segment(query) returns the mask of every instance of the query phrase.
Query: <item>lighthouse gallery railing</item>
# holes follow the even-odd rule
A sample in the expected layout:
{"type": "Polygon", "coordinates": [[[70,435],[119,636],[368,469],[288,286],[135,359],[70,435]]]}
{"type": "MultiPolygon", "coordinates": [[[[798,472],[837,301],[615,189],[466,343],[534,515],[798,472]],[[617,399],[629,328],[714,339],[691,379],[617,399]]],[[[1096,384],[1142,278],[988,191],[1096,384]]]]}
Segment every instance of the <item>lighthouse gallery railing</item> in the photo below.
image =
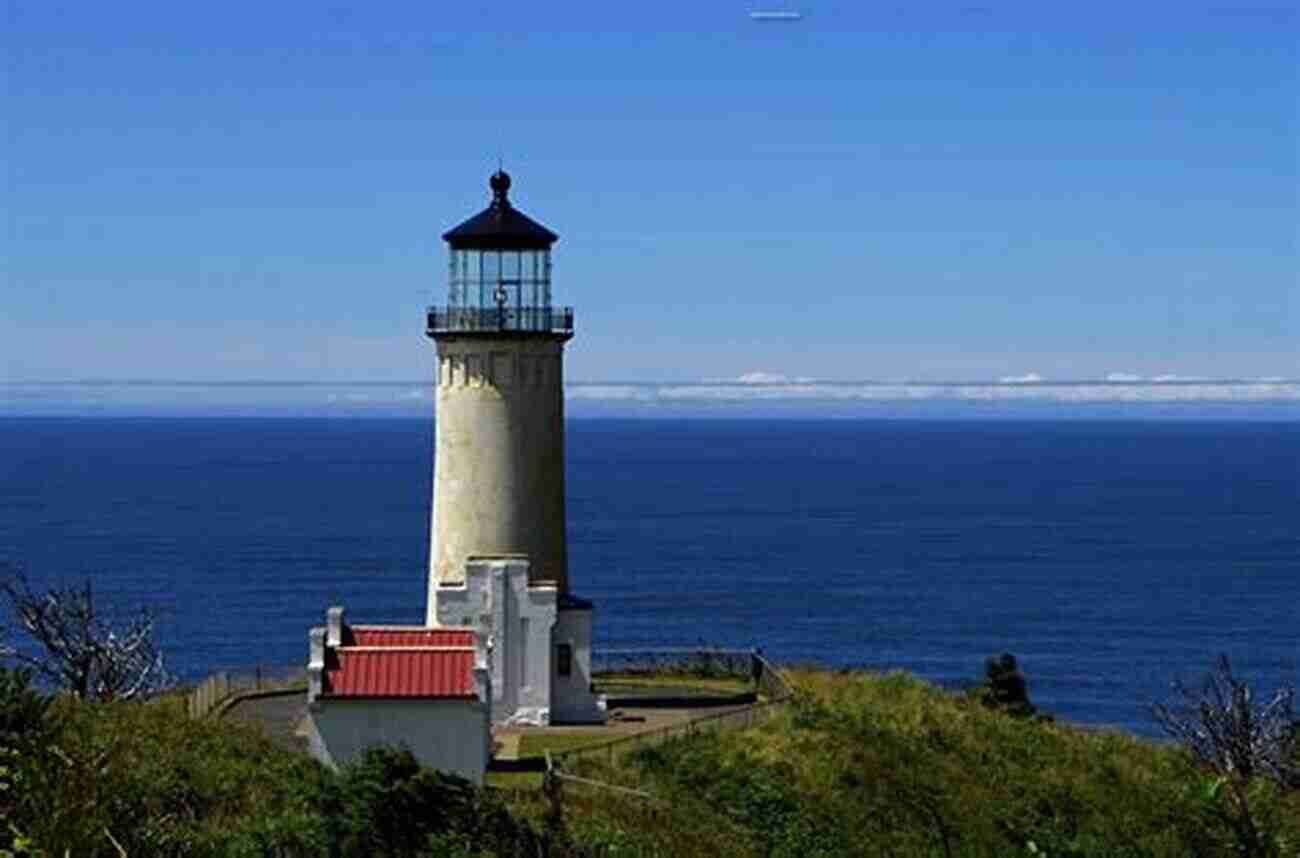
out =
{"type": "Polygon", "coordinates": [[[493,332],[498,331],[559,334],[572,334],[574,327],[574,311],[572,307],[545,308],[541,307],[429,307],[427,311],[427,333],[460,332],[493,332]]]}

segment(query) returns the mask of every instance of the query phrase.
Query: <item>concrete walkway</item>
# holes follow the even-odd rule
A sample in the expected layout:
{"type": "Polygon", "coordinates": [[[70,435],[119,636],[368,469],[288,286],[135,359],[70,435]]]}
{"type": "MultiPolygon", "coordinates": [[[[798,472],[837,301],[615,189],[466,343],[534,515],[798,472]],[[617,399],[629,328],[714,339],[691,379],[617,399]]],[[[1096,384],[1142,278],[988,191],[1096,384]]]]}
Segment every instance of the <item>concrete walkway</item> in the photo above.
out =
{"type": "MultiPolygon", "coordinates": [[[[558,725],[543,727],[522,726],[496,727],[493,732],[497,760],[518,760],[523,736],[581,737],[594,744],[607,740],[658,730],[715,714],[746,709],[744,705],[715,705],[663,706],[658,700],[647,706],[622,706],[610,711],[610,721],[603,725],[558,725]]],[[[287,750],[303,753],[307,752],[307,742],[300,730],[306,717],[306,698],[304,691],[291,691],[240,699],[223,712],[223,718],[261,727],[268,737],[287,750]]]]}
{"type": "Polygon", "coordinates": [[[225,719],[259,726],[269,738],[285,749],[296,752],[307,752],[307,741],[299,733],[299,729],[306,716],[306,696],[304,691],[290,691],[272,695],[241,699],[229,707],[221,716],[225,719]]]}

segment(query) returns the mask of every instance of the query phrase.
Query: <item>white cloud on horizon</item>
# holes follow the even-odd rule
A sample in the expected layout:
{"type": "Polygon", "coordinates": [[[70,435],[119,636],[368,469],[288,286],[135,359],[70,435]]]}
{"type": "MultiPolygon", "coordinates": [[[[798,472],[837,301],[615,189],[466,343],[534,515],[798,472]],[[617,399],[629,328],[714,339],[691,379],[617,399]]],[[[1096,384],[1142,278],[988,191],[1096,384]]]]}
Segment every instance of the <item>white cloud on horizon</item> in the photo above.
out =
{"type": "Polygon", "coordinates": [[[781,383],[790,382],[789,378],[783,374],[760,371],[751,371],[741,375],[735,380],[741,383],[748,384],[758,384],[781,383]]]}
{"type": "Polygon", "coordinates": [[[1115,380],[1069,383],[1028,383],[1020,379],[979,384],[871,383],[712,383],[625,385],[572,385],[565,390],[567,399],[583,401],[627,401],[677,403],[806,401],[859,402],[907,402],[930,401],[969,402],[1128,403],[1229,402],[1300,402],[1300,380],[1278,381],[1179,383],[1115,380]]]}
{"type": "MultiPolygon", "coordinates": [[[[927,403],[957,407],[988,403],[1078,405],[1116,404],[1137,406],[1188,403],[1243,405],[1254,403],[1300,406],[1300,378],[1191,381],[1178,377],[1167,380],[1119,381],[1112,376],[1108,380],[1028,383],[1022,380],[975,383],[784,381],[736,381],[637,383],[569,383],[564,394],[574,405],[649,408],[668,406],[816,404],[838,405],[867,404],[904,406],[927,403]]],[[[433,391],[407,382],[363,384],[184,384],[156,382],[134,383],[0,384],[0,414],[177,412],[302,413],[363,413],[405,415],[428,414],[433,391]]]]}

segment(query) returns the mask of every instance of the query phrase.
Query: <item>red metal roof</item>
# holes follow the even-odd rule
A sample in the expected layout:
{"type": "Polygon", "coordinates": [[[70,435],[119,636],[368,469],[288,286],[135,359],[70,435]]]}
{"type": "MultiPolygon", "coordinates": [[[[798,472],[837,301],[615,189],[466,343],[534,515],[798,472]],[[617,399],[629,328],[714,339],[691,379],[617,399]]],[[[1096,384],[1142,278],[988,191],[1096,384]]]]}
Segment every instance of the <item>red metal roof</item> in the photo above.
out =
{"type": "Polygon", "coordinates": [[[473,672],[475,657],[473,631],[458,629],[428,629],[372,626],[348,628],[344,638],[344,645],[329,651],[326,659],[323,694],[332,697],[463,698],[474,698],[477,693],[473,672]]]}

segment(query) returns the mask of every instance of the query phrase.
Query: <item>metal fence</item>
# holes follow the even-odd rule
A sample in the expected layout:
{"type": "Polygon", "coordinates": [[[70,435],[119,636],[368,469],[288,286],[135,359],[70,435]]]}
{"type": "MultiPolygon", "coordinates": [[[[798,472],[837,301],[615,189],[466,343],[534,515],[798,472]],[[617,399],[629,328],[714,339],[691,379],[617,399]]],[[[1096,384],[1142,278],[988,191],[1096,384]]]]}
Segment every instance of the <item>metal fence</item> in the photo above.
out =
{"type": "Polygon", "coordinates": [[[742,652],[752,661],[754,678],[766,699],[724,711],[712,713],[660,728],[639,732],[554,753],[549,755],[554,768],[563,773],[561,766],[574,764],[584,760],[604,760],[611,763],[620,755],[657,744],[672,738],[695,735],[700,733],[753,727],[764,722],[777,713],[791,698],[793,693],[789,684],[777,669],[757,651],[730,651],[734,653],[742,652]]]}
{"type": "Polygon", "coordinates": [[[626,673],[672,676],[687,676],[695,678],[752,677],[757,675],[754,658],[760,651],[752,649],[732,649],[708,647],[660,647],[649,648],[593,649],[591,658],[593,674],[626,673]]]}
{"type": "Polygon", "coordinates": [[[426,332],[430,334],[445,332],[470,332],[513,331],[535,333],[548,333],[571,334],[574,329],[574,311],[572,307],[504,307],[429,307],[426,316],[426,332]]]}

